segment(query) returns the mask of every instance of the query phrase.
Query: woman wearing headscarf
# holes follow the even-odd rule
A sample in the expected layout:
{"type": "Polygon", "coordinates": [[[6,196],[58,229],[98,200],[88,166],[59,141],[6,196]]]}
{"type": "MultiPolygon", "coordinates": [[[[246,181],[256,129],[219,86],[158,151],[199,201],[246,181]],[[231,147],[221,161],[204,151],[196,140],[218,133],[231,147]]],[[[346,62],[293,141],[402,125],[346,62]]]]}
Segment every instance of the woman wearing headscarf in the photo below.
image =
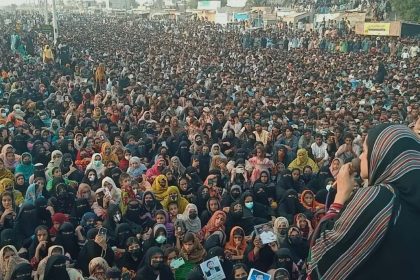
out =
{"type": "Polygon", "coordinates": [[[77,236],[76,238],[74,227],[71,223],[67,222],[66,222],[61,225],[58,233],[55,240],[54,239],[54,244],[57,245],[62,246],[64,249],[65,253],[68,253],[73,260],[77,259],[78,254],[80,249],[78,243],[77,236]]]}
{"type": "Polygon", "coordinates": [[[309,165],[314,173],[317,173],[319,169],[318,165],[316,164],[314,160],[309,157],[308,152],[306,149],[299,149],[297,152],[297,156],[289,165],[289,170],[294,170],[292,169],[298,168],[302,172],[305,167],[309,165]]]}
{"type": "Polygon", "coordinates": [[[226,243],[224,248],[225,252],[227,258],[232,261],[239,262],[243,260],[246,248],[247,248],[247,244],[245,238],[245,234],[244,230],[240,227],[236,226],[231,229],[230,234],[229,241],[226,243]]]}
{"type": "Polygon", "coordinates": [[[112,145],[108,142],[106,142],[102,144],[101,149],[102,163],[103,161],[104,165],[107,165],[108,162],[112,161],[116,163],[120,162],[119,161],[117,155],[113,152],[112,147],[112,145]]]}
{"type": "Polygon", "coordinates": [[[93,191],[95,191],[99,188],[101,187],[101,181],[95,169],[87,169],[85,172],[85,174],[81,182],[81,183],[88,184],[93,191]]]}
{"type": "Polygon", "coordinates": [[[43,197],[40,197],[36,199],[34,204],[36,208],[36,211],[39,222],[39,225],[43,225],[47,227],[47,228],[51,228],[52,224],[52,220],[51,213],[48,209],[48,201],[47,199],[43,197]]]}
{"type": "Polygon", "coordinates": [[[216,156],[220,156],[222,158],[227,159],[227,157],[222,153],[220,149],[220,145],[218,144],[213,144],[210,150],[209,156],[210,155],[212,157],[216,156]]]}
{"type": "Polygon", "coordinates": [[[109,192],[110,195],[112,200],[117,204],[119,204],[121,200],[121,189],[119,189],[117,188],[115,183],[114,180],[109,177],[105,177],[102,181],[102,188],[106,191],[104,192],[109,192]]]}
{"type": "Polygon", "coordinates": [[[275,234],[276,235],[278,244],[281,246],[286,239],[287,237],[287,231],[289,227],[289,223],[287,219],[284,217],[279,217],[275,219],[273,226],[273,231],[275,234]]]}
{"type": "Polygon", "coordinates": [[[300,230],[302,238],[306,239],[304,240],[309,240],[313,232],[313,229],[311,221],[307,219],[307,218],[304,214],[300,213],[299,213],[295,215],[294,219],[294,223],[293,225],[297,227],[300,230]]]}
{"type": "Polygon", "coordinates": [[[262,204],[256,201],[254,195],[248,191],[247,191],[242,194],[240,201],[242,205],[243,209],[243,217],[247,218],[250,217],[262,219],[267,220],[269,220],[270,216],[270,212],[267,205],[262,204]]]}
{"type": "Polygon", "coordinates": [[[84,176],[83,172],[82,172],[74,166],[73,160],[71,154],[67,153],[66,152],[63,156],[60,166],[60,168],[62,172],[66,178],[73,181],[80,182],[84,176]]]}
{"type": "Polygon", "coordinates": [[[36,274],[35,272],[34,278],[38,280],[43,280],[44,278],[45,270],[47,262],[50,257],[54,255],[64,255],[65,253],[64,248],[61,246],[53,245],[48,248],[48,255],[41,260],[38,265],[36,269],[36,274]]]}
{"type": "Polygon", "coordinates": [[[91,162],[87,165],[86,170],[94,169],[99,177],[102,177],[104,174],[106,168],[103,162],[102,163],[102,158],[101,154],[97,153],[95,153],[92,155],[91,162]]]}
{"type": "Polygon", "coordinates": [[[12,274],[10,278],[12,280],[32,280],[32,266],[28,263],[26,262],[22,262],[22,263],[17,264],[13,270],[12,274]]]}
{"type": "Polygon", "coordinates": [[[155,224],[152,229],[152,233],[149,238],[144,242],[143,246],[143,250],[145,251],[154,246],[162,247],[165,245],[172,245],[175,243],[173,238],[168,238],[168,234],[165,225],[161,224],[155,224]]]}
{"type": "Polygon", "coordinates": [[[147,191],[143,194],[142,201],[141,212],[141,216],[143,216],[148,213],[149,219],[153,219],[155,214],[157,210],[162,209],[163,209],[162,205],[156,198],[153,192],[149,191],[147,191]]]}
{"type": "Polygon", "coordinates": [[[207,223],[215,212],[219,210],[222,210],[221,204],[219,199],[215,197],[212,197],[207,200],[206,207],[201,213],[200,218],[202,224],[207,224],[207,223]]]}
{"type": "Polygon", "coordinates": [[[201,221],[198,216],[198,210],[196,205],[192,204],[188,204],[185,208],[185,210],[183,214],[179,215],[180,219],[184,221],[187,230],[194,233],[198,233],[201,229],[201,221]]]}
{"type": "Polygon", "coordinates": [[[186,168],[181,162],[178,156],[173,156],[170,161],[169,168],[171,169],[172,173],[175,178],[179,178],[181,176],[185,173],[186,168]]]}
{"type": "Polygon", "coordinates": [[[184,212],[185,209],[188,204],[188,200],[187,200],[183,197],[181,195],[179,191],[178,187],[174,186],[170,186],[167,191],[167,195],[165,199],[161,202],[165,210],[169,211],[168,210],[169,203],[174,202],[176,202],[178,207],[179,212],[184,212]]]}
{"type": "Polygon", "coordinates": [[[63,153],[62,152],[58,150],[54,150],[51,154],[51,159],[47,166],[46,171],[46,176],[48,179],[52,178],[53,174],[52,175],[54,167],[60,167],[61,162],[63,157],[63,153]]]}
{"type": "Polygon", "coordinates": [[[239,201],[242,194],[242,190],[241,186],[237,185],[232,185],[229,191],[224,193],[222,197],[221,207],[230,207],[231,204],[236,201],[239,201]]]}
{"type": "Polygon", "coordinates": [[[293,189],[288,189],[284,194],[280,202],[279,201],[279,206],[277,209],[277,216],[286,217],[291,225],[294,221],[294,216],[299,213],[303,213],[312,220],[312,214],[309,210],[302,206],[298,199],[298,195],[296,191],[293,189]]]}
{"type": "Polygon", "coordinates": [[[411,222],[419,217],[419,195],[417,181],[420,175],[420,141],[416,135],[406,127],[401,125],[387,125],[383,124],[375,127],[369,131],[360,156],[361,164],[360,176],[367,181],[366,187],[354,190],[354,184],[352,180],[351,164],[344,164],[337,177],[337,193],[333,204],[314,232],[308,270],[311,279],[361,279],[382,278],[391,279],[395,278],[408,279],[420,278],[420,269],[416,265],[414,260],[419,248],[420,227],[411,222]],[[385,253],[390,251],[400,255],[398,259],[385,253]],[[329,254],[340,254],[340,259],[328,258],[329,254]],[[384,271],[383,267],[393,267],[384,271]]]}
{"type": "Polygon", "coordinates": [[[39,221],[37,217],[37,212],[34,204],[26,203],[24,203],[20,208],[16,220],[15,228],[20,240],[22,241],[26,240],[31,237],[34,233],[35,228],[39,225],[39,221]]]}
{"type": "Polygon", "coordinates": [[[224,232],[225,228],[226,219],[226,215],[224,211],[218,210],[213,215],[209,221],[200,231],[197,235],[200,240],[203,241],[207,239],[210,235],[217,231],[221,231],[224,232]]]}
{"type": "Polygon", "coordinates": [[[81,248],[77,261],[77,267],[82,271],[84,276],[87,277],[89,276],[89,264],[91,260],[97,257],[101,257],[105,259],[110,267],[112,266],[114,261],[114,253],[111,247],[107,243],[106,237],[98,233],[98,229],[90,229],[87,235],[88,240],[86,244],[81,248]]]}
{"type": "Polygon", "coordinates": [[[92,259],[89,263],[89,272],[90,276],[89,279],[94,280],[107,280],[106,273],[109,268],[109,266],[106,260],[101,257],[97,257],[92,259]]]}
{"type": "Polygon", "coordinates": [[[130,271],[136,271],[143,256],[139,241],[136,237],[129,237],[126,241],[125,247],[125,251],[120,258],[116,260],[116,263],[119,269],[123,270],[126,269],[130,271]]]}
{"type": "Polygon", "coordinates": [[[13,193],[9,191],[4,191],[0,196],[0,230],[3,230],[9,228],[14,228],[17,213],[18,213],[19,209],[16,205],[13,193]]]}
{"type": "Polygon", "coordinates": [[[90,207],[95,201],[95,193],[88,184],[84,183],[81,183],[78,188],[76,195],[76,198],[79,199],[86,199],[89,203],[90,207]]]}
{"type": "Polygon", "coordinates": [[[152,191],[157,200],[160,201],[164,200],[167,197],[168,193],[168,186],[167,179],[165,175],[158,175],[154,180],[152,186],[152,191]]]}
{"type": "Polygon", "coordinates": [[[12,172],[7,168],[6,167],[3,160],[1,158],[0,161],[0,180],[7,178],[13,180],[16,178],[14,177],[18,175],[18,174],[23,176],[23,174],[18,173],[14,176],[12,172]]]}
{"type": "Polygon", "coordinates": [[[3,280],[9,280],[13,279],[11,277],[14,270],[18,264],[24,263],[28,263],[28,261],[20,257],[19,256],[17,251],[15,247],[10,245],[7,245],[1,249],[0,252],[0,278],[3,280]]]}
{"type": "Polygon", "coordinates": [[[21,173],[25,177],[25,181],[28,182],[31,176],[34,172],[34,166],[32,163],[32,157],[30,153],[23,153],[20,160],[20,163],[16,166],[15,173],[21,173]]]}
{"type": "Polygon", "coordinates": [[[136,274],[135,280],[151,280],[160,279],[175,280],[170,267],[164,264],[163,255],[164,257],[163,251],[158,247],[152,247],[148,249],[143,259],[139,269],[136,274]]]}
{"type": "MultiPolygon", "coordinates": [[[[23,194],[25,194],[29,185],[29,183],[25,181],[23,174],[19,173],[16,173],[14,179],[14,189],[22,193],[23,194]]],[[[0,168],[0,175],[2,171],[0,168]]],[[[2,179],[0,176],[0,180],[2,179]]],[[[1,162],[0,165],[1,167],[1,162]]]]}
{"type": "Polygon", "coordinates": [[[181,141],[177,150],[176,155],[179,159],[182,165],[185,166],[189,166],[191,161],[191,154],[189,151],[189,145],[187,141],[181,141]]]}
{"type": "Polygon", "coordinates": [[[54,280],[58,279],[63,280],[70,280],[70,278],[68,274],[66,264],[67,258],[63,255],[52,255],[52,256],[48,258],[45,269],[44,278],[43,280],[54,280]]]}
{"type": "Polygon", "coordinates": [[[2,159],[6,168],[10,170],[15,170],[16,167],[20,160],[21,156],[15,154],[15,151],[12,145],[11,144],[7,144],[2,147],[2,148],[0,156],[0,159],[2,159]]]}
{"type": "Polygon", "coordinates": [[[313,214],[312,225],[316,225],[318,222],[322,217],[325,212],[325,205],[316,201],[315,196],[315,194],[310,190],[304,190],[301,195],[300,202],[304,208],[305,207],[308,210],[313,214]]]}
{"type": "Polygon", "coordinates": [[[147,170],[146,166],[142,163],[139,157],[131,157],[129,161],[129,168],[128,166],[127,172],[134,180],[139,181],[140,177],[141,179],[144,173],[145,174],[147,170]]]}
{"type": "Polygon", "coordinates": [[[267,272],[271,275],[272,279],[284,279],[295,280],[299,279],[299,270],[297,265],[293,262],[292,255],[289,249],[285,248],[280,248],[275,254],[275,260],[272,266],[271,267],[267,272]],[[286,275],[289,277],[287,278],[276,278],[275,276],[280,274],[281,272],[281,275],[286,275]],[[278,271],[283,269],[283,272],[278,271]]]}

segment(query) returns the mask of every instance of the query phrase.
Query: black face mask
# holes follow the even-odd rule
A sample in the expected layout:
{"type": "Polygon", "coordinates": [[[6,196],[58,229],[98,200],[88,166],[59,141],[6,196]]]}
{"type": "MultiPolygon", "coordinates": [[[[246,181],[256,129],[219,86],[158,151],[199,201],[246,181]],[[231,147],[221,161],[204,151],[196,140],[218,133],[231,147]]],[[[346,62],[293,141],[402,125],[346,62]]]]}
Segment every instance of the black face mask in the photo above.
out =
{"type": "Polygon", "coordinates": [[[287,233],[287,229],[280,229],[279,231],[280,235],[286,235],[287,233]]]}
{"type": "Polygon", "coordinates": [[[232,192],[231,194],[232,198],[236,199],[235,200],[239,198],[240,196],[240,192],[232,192]]]}
{"type": "Polygon", "coordinates": [[[130,250],[129,252],[133,257],[138,258],[140,257],[140,248],[136,248],[138,249],[130,250]]]}
{"type": "Polygon", "coordinates": [[[196,144],[200,146],[204,143],[203,142],[202,140],[198,140],[197,142],[196,140],[196,144]]]}
{"type": "Polygon", "coordinates": [[[145,205],[150,208],[151,207],[155,206],[154,205],[154,201],[152,200],[150,201],[145,201],[145,205]]]}
{"type": "Polygon", "coordinates": [[[235,211],[231,213],[231,215],[233,219],[241,219],[243,216],[243,212],[242,210],[240,211],[235,211]]]}
{"type": "Polygon", "coordinates": [[[196,219],[197,217],[197,213],[190,213],[189,215],[189,219],[192,220],[196,219]]]}
{"type": "Polygon", "coordinates": [[[201,195],[203,200],[208,200],[210,198],[210,194],[208,193],[204,193],[201,195]]]}
{"type": "Polygon", "coordinates": [[[289,237],[290,241],[291,244],[295,245],[299,245],[301,242],[301,237],[289,237]]]}

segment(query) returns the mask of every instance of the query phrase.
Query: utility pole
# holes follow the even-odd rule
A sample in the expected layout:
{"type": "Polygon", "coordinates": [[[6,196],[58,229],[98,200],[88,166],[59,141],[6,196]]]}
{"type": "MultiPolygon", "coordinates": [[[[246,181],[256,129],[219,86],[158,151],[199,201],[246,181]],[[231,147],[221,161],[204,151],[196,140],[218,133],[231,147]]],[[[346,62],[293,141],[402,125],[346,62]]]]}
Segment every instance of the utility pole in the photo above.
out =
{"type": "Polygon", "coordinates": [[[57,42],[58,36],[58,23],[56,7],[56,0],[52,0],[52,4],[53,20],[53,26],[54,42],[54,46],[57,42]]]}

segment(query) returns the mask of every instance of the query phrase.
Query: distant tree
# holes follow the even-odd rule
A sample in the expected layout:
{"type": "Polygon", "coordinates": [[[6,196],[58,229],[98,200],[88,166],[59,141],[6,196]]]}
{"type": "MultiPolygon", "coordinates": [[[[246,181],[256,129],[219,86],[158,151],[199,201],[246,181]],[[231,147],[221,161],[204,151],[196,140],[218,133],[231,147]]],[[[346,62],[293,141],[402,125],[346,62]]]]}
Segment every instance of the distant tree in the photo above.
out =
{"type": "Polygon", "coordinates": [[[418,0],[391,0],[391,3],[398,15],[404,20],[416,22],[420,22],[420,1],[418,0]]]}

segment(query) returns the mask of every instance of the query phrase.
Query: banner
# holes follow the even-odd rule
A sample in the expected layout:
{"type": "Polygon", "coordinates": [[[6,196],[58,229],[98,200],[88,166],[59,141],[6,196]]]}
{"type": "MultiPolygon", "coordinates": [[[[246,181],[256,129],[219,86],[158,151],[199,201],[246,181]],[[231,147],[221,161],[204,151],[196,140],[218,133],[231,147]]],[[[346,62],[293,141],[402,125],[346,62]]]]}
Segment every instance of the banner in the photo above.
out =
{"type": "Polygon", "coordinates": [[[387,36],[390,35],[390,23],[364,23],[364,35],[387,36]]]}

